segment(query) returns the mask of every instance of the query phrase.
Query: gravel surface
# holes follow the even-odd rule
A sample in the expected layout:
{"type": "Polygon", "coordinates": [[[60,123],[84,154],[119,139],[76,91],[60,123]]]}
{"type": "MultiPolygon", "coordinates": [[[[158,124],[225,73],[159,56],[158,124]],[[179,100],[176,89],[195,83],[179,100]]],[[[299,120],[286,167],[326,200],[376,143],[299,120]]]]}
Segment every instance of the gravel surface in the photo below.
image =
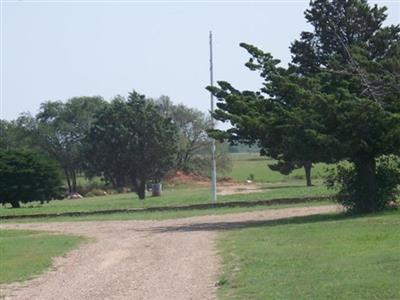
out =
{"type": "Polygon", "coordinates": [[[153,300],[206,299],[216,299],[216,285],[220,264],[215,247],[215,243],[218,231],[259,225],[268,220],[332,212],[339,209],[335,206],[312,206],[314,207],[291,208],[222,215],[213,215],[161,221],[107,221],[13,224],[1,224],[0,228],[33,229],[86,236],[93,240],[70,252],[65,256],[56,258],[51,269],[40,276],[22,283],[17,283],[1,286],[1,295],[6,299],[75,299],[149,299],[153,300]]]}

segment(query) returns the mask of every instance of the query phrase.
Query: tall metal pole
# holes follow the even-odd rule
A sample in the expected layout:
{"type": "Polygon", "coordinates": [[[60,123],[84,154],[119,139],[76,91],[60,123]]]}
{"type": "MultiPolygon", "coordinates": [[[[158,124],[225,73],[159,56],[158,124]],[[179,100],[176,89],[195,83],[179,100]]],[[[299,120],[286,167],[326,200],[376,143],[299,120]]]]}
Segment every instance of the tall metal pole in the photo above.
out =
{"type": "MultiPolygon", "coordinates": [[[[215,149],[216,151],[215,144],[215,140],[211,138],[211,148],[212,160],[211,181],[212,181],[211,186],[212,198],[212,202],[215,203],[217,202],[217,185],[216,181],[217,177],[216,170],[216,162],[215,149]]],[[[212,32],[211,30],[209,34],[210,52],[210,85],[213,86],[213,55],[212,32]]],[[[210,93],[211,110],[211,114],[214,112],[214,98],[212,93],[210,93]]],[[[211,128],[214,129],[215,124],[214,119],[211,115],[211,128]]]]}

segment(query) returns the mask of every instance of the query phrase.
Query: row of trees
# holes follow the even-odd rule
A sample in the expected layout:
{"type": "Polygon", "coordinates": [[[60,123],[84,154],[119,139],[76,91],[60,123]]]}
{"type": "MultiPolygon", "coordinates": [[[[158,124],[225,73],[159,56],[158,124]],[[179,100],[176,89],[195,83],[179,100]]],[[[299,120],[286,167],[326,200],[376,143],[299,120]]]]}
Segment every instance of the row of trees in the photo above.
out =
{"type": "Polygon", "coordinates": [[[386,18],[386,8],[372,7],[364,0],[316,0],[310,2],[310,7],[305,13],[306,20],[315,30],[302,32],[299,39],[291,43],[292,62],[284,68],[278,59],[254,46],[244,43],[240,45],[251,55],[246,67],[259,73],[265,83],[259,91],[239,91],[227,82],[220,81],[218,87],[207,87],[219,100],[215,114],[217,120],[230,122],[233,126],[230,130],[210,132],[212,136],[233,142],[256,143],[261,149],[261,154],[275,158],[279,162],[271,168],[287,173],[295,167],[304,166],[309,184],[312,164],[318,162],[335,163],[345,160],[351,162],[350,166],[341,168],[329,181],[332,186],[338,185],[343,195],[350,196],[342,203],[352,210],[366,212],[383,209],[389,202],[395,200],[400,177],[398,173],[398,161],[395,155],[400,155],[400,25],[382,26],[386,18]]]}
{"type": "MultiPolygon", "coordinates": [[[[150,99],[134,91],[125,98],[117,95],[110,103],[99,97],[76,97],[65,102],[57,101],[49,101],[42,104],[37,115],[23,114],[17,120],[9,122],[3,120],[0,124],[0,145],[2,149],[14,150],[29,149],[46,155],[58,163],[66,180],[69,194],[77,193],[77,177],[83,174],[87,177],[101,176],[106,182],[115,188],[132,187],[142,200],[145,196],[145,186],[148,181],[160,181],[168,171],[181,170],[208,175],[210,170],[209,155],[209,139],[206,132],[211,121],[202,112],[182,105],[174,105],[167,96],[163,96],[158,99],[150,99]]],[[[221,152],[218,161],[222,169],[229,167],[226,153],[221,152]]],[[[1,202],[8,202],[5,198],[1,202]]],[[[12,154],[8,153],[5,158],[12,154]]]]}

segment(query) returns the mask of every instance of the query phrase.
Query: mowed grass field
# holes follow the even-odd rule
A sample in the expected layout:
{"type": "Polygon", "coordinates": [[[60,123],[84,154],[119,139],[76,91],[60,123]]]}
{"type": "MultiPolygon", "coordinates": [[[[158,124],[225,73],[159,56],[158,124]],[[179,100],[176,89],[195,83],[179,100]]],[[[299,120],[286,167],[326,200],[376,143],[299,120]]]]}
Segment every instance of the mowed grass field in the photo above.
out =
{"type": "MultiPolygon", "coordinates": [[[[13,209],[8,205],[0,207],[0,216],[33,214],[92,211],[119,209],[144,208],[162,206],[180,206],[205,203],[210,203],[210,189],[206,186],[185,185],[172,187],[166,186],[161,197],[148,197],[144,200],[139,200],[135,193],[117,194],[70,200],[66,199],[62,200],[56,200],[42,204],[35,202],[24,204],[18,209],[13,209]]],[[[280,198],[291,198],[311,196],[322,196],[334,194],[334,191],[326,189],[321,183],[320,176],[324,169],[323,165],[315,167],[313,171],[314,177],[318,179],[314,182],[316,185],[312,187],[306,187],[303,179],[299,179],[300,175],[304,175],[304,170],[297,170],[289,176],[285,176],[268,168],[266,160],[257,154],[233,154],[233,167],[232,172],[225,174],[240,182],[244,182],[248,177],[250,172],[255,175],[255,180],[260,186],[263,192],[218,196],[218,202],[245,201],[266,200],[280,198]],[[297,178],[295,173],[299,173],[297,178]]]]}
{"type": "Polygon", "coordinates": [[[75,236],[57,235],[38,231],[20,230],[0,230],[0,284],[25,280],[41,273],[51,265],[53,257],[62,255],[75,247],[85,240],[84,238],[75,236]]]}
{"type": "MultiPolygon", "coordinates": [[[[271,170],[267,165],[272,164],[276,161],[260,156],[258,153],[235,153],[231,155],[233,164],[232,167],[232,171],[223,175],[229,176],[238,181],[244,181],[248,179],[250,174],[254,174],[254,182],[272,183],[281,182],[289,182],[303,184],[305,180],[305,173],[303,168],[294,170],[290,175],[283,175],[276,171],[271,170]]],[[[316,184],[321,184],[321,180],[324,174],[326,174],[326,169],[328,165],[320,163],[313,165],[312,172],[312,178],[316,184]]]]}
{"type": "MultiPolygon", "coordinates": [[[[42,204],[38,202],[24,204],[21,208],[17,209],[10,208],[10,206],[4,206],[0,207],[0,216],[11,215],[17,215],[45,213],[77,212],[86,211],[92,211],[133,208],[142,208],[162,206],[181,206],[193,204],[210,203],[210,191],[208,187],[190,187],[172,188],[164,190],[162,197],[148,197],[144,200],[139,200],[135,193],[120,194],[70,200],[66,199],[62,200],[57,200],[42,204]]],[[[283,198],[313,196],[322,196],[332,194],[332,191],[328,190],[322,186],[307,187],[301,186],[280,186],[276,187],[272,186],[265,186],[265,190],[256,193],[219,196],[218,202],[245,201],[265,200],[279,198],[283,198]]]]}
{"type": "Polygon", "coordinates": [[[358,217],[351,217],[344,215],[326,215],[292,218],[284,220],[271,221],[239,230],[221,232],[218,245],[219,252],[223,259],[223,272],[219,281],[219,295],[221,299],[400,299],[400,210],[358,217]]]}

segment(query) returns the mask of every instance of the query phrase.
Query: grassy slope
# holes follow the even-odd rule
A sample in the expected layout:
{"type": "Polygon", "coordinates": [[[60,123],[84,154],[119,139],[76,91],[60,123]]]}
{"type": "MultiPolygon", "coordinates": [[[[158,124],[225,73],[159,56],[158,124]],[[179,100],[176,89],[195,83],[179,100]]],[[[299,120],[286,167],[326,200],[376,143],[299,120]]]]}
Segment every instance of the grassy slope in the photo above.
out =
{"type": "Polygon", "coordinates": [[[0,264],[0,283],[8,283],[27,279],[42,272],[51,265],[51,261],[53,257],[62,255],[76,246],[82,241],[82,237],[59,235],[47,235],[41,232],[22,230],[0,230],[0,251],[1,255],[0,264]]]}
{"type": "Polygon", "coordinates": [[[222,299],[400,299],[400,287],[399,283],[400,273],[400,211],[353,218],[338,215],[333,215],[295,218],[282,221],[269,222],[258,227],[221,233],[219,248],[224,262],[223,275],[220,281],[220,295],[222,299]]]}
{"type": "MultiPolygon", "coordinates": [[[[244,181],[248,178],[250,174],[254,174],[254,181],[259,182],[299,182],[304,185],[305,178],[304,169],[299,169],[295,170],[287,176],[283,175],[276,171],[272,171],[267,165],[275,162],[272,160],[268,160],[256,153],[238,153],[236,154],[232,154],[233,166],[232,171],[223,175],[229,176],[239,181],[244,181]]],[[[327,165],[325,164],[316,164],[312,170],[312,175],[313,179],[320,179],[325,172],[327,165]]]]}
{"type": "MultiPolygon", "coordinates": [[[[40,205],[40,203],[28,203],[19,209],[12,209],[9,207],[0,207],[0,215],[10,215],[27,214],[75,211],[89,211],[113,209],[133,208],[137,208],[157,206],[168,206],[185,205],[203,203],[209,203],[210,199],[210,192],[208,188],[204,187],[185,187],[187,188],[168,189],[164,191],[162,197],[149,197],[143,201],[138,200],[137,196],[133,193],[87,198],[72,200],[63,200],[53,201],[40,205]]],[[[243,194],[220,196],[218,202],[237,201],[245,201],[269,199],[288,197],[317,196],[333,193],[322,186],[308,187],[292,185],[269,187],[267,186],[265,192],[247,194],[243,194]]]]}

